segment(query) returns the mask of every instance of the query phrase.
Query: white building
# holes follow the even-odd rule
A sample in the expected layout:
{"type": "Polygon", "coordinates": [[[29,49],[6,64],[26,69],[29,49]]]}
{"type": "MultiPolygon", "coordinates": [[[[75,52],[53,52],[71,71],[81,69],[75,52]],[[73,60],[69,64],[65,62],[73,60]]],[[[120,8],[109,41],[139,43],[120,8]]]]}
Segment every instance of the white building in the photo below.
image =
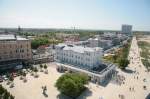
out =
{"type": "Polygon", "coordinates": [[[88,45],[88,46],[93,48],[94,47],[100,47],[104,49],[110,48],[112,45],[112,40],[111,39],[109,40],[98,37],[99,38],[92,38],[88,39],[89,44],[88,45]]]}
{"type": "Polygon", "coordinates": [[[97,38],[89,38],[88,40],[89,44],[89,47],[98,47],[99,43],[99,39],[97,38]]]}
{"type": "Polygon", "coordinates": [[[78,66],[82,68],[87,68],[87,69],[91,68],[96,67],[100,64],[100,60],[103,53],[101,48],[95,47],[97,48],[92,48],[80,46],[72,45],[67,45],[62,43],[57,45],[56,46],[56,60],[59,62],[64,63],[71,64],[75,66],[78,66]]]}
{"type": "Polygon", "coordinates": [[[103,40],[99,40],[99,45],[97,46],[104,48],[102,49],[107,49],[113,46],[112,41],[113,40],[107,40],[101,39],[103,40]]]}
{"type": "Polygon", "coordinates": [[[132,32],[132,25],[122,25],[122,33],[127,34],[131,34],[132,32]]]}
{"type": "Polygon", "coordinates": [[[117,36],[116,33],[117,32],[104,32],[103,36],[106,37],[108,37],[113,38],[117,36]]]}

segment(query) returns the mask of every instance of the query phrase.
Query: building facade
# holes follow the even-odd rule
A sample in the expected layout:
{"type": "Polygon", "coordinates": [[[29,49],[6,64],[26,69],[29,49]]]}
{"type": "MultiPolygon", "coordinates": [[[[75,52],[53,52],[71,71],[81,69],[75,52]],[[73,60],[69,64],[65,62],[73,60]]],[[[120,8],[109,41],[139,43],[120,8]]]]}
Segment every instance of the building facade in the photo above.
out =
{"type": "MultiPolygon", "coordinates": [[[[9,61],[9,62],[12,61],[16,60],[27,61],[31,61],[32,57],[31,48],[31,42],[27,39],[19,36],[13,35],[0,35],[0,63],[2,63],[9,61]]],[[[0,64],[1,65],[3,64],[0,64]]]]}
{"type": "Polygon", "coordinates": [[[104,50],[108,48],[112,47],[112,40],[109,40],[98,37],[99,38],[92,38],[88,39],[88,43],[89,41],[88,46],[93,48],[94,47],[100,47],[104,49],[104,50]]]}
{"type": "Polygon", "coordinates": [[[75,33],[68,34],[66,33],[56,33],[56,38],[61,39],[63,39],[65,41],[70,41],[75,42],[79,41],[79,34],[75,33]]]}
{"type": "Polygon", "coordinates": [[[132,25],[122,25],[122,33],[126,34],[130,34],[131,36],[132,32],[132,25]]]}
{"type": "Polygon", "coordinates": [[[99,42],[99,39],[97,38],[90,38],[88,39],[89,45],[87,46],[92,47],[100,47],[98,46],[99,42]]]}
{"type": "Polygon", "coordinates": [[[56,46],[56,60],[59,62],[64,63],[71,64],[75,66],[79,66],[79,67],[84,68],[91,69],[89,68],[97,67],[100,63],[101,61],[100,60],[102,56],[103,52],[104,51],[100,48],[92,48],[80,46],[73,45],[59,44],[57,45],[56,46]]]}

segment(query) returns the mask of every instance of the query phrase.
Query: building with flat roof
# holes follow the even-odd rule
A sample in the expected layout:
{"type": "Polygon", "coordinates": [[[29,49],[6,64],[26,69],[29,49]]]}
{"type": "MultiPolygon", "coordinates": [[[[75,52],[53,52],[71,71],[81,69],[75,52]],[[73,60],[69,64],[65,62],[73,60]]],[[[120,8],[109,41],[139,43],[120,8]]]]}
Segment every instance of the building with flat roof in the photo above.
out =
{"type": "Polygon", "coordinates": [[[100,63],[101,60],[100,60],[103,54],[103,50],[102,49],[97,47],[93,48],[86,47],[73,45],[67,45],[63,43],[56,45],[56,59],[58,62],[71,64],[77,66],[84,68],[90,68],[97,67],[100,63]]]}
{"type": "Polygon", "coordinates": [[[31,61],[32,57],[31,48],[31,44],[30,40],[27,39],[23,37],[14,35],[2,35],[4,34],[0,35],[0,69],[1,67],[4,68],[8,66],[6,66],[7,62],[11,63],[11,61],[20,62],[27,61],[31,61]]]}
{"type": "Polygon", "coordinates": [[[112,77],[116,73],[115,68],[116,66],[114,64],[110,64],[104,63],[101,59],[101,58],[103,55],[103,49],[98,47],[92,47],[94,48],[79,46],[73,45],[69,45],[62,43],[57,45],[56,46],[56,56],[57,70],[62,72],[66,71],[73,72],[79,72],[87,74],[90,78],[91,81],[98,84],[104,85],[108,83],[112,77]]]}

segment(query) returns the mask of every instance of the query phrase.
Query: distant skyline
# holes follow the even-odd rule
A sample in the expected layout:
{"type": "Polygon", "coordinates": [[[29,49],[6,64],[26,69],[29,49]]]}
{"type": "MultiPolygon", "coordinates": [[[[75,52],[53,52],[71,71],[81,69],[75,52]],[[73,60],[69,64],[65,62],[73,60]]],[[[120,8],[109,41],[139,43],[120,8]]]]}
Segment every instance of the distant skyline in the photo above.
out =
{"type": "Polygon", "coordinates": [[[150,0],[0,0],[0,29],[1,27],[12,28],[18,28],[16,27],[20,26],[23,28],[68,28],[75,27],[78,29],[94,29],[101,30],[99,29],[106,30],[121,30],[121,25],[124,24],[128,24],[133,25],[133,30],[150,31],[150,0]]]}

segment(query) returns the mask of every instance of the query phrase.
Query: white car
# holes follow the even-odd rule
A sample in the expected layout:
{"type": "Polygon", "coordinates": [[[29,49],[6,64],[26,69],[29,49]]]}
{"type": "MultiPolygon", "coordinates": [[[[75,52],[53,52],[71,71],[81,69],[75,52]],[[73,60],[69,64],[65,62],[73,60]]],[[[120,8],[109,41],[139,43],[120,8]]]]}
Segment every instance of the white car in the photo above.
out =
{"type": "Polygon", "coordinates": [[[2,76],[5,81],[9,79],[5,76],[7,75],[4,75],[2,76]]]}

